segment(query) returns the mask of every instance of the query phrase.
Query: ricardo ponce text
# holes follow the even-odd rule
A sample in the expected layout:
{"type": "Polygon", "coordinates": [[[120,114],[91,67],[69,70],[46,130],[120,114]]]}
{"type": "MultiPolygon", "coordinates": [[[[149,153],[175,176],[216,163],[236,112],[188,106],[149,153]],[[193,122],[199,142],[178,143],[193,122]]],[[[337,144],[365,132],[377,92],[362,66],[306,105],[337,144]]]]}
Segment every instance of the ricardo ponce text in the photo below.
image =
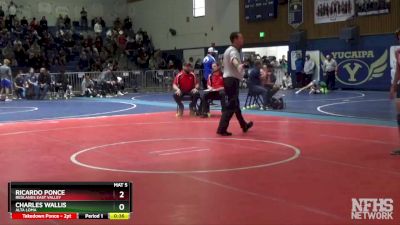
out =
{"type": "Polygon", "coordinates": [[[15,199],[18,200],[58,200],[62,198],[62,197],[66,195],[66,191],[64,190],[15,190],[15,199]]]}

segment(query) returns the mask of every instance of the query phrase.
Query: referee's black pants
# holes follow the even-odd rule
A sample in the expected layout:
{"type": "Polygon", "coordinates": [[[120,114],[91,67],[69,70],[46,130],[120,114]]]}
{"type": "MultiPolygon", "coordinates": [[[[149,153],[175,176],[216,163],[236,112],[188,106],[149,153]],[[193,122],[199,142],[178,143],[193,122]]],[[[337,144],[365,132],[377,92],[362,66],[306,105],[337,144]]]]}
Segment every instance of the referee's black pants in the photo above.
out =
{"type": "Polygon", "coordinates": [[[331,71],[326,73],[327,74],[326,77],[326,82],[325,80],[328,90],[335,90],[336,82],[336,73],[335,71],[331,71]]]}
{"type": "Polygon", "coordinates": [[[239,90],[240,80],[232,77],[227,77],[229,78],[224,78],[224,84],[225,94],[227,98],[227,103],[225,109],[226,110],[223,110],[219,125],[217,132],[222,133],[227,132],[228,127],[230,121],[234,114],[236,115],[237,120],[238,120],[241,127],[242,128],[246,128],[247,124],[242,115],[240,107],[239,96],[239,90]]]}

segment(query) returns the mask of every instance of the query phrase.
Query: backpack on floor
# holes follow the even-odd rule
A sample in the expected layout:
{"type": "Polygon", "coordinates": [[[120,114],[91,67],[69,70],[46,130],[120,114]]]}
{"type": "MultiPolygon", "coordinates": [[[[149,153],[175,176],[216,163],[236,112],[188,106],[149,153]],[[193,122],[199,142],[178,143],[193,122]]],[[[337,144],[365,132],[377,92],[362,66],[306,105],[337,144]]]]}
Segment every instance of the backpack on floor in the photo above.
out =
{"type": "Polygon", "coordinates": [[[285,108],[285,104],[283,99],[282,97],[280,98],[272,98],[272,100],[271,105],[272,109],[277,110],[281,110],[285,108]]]}

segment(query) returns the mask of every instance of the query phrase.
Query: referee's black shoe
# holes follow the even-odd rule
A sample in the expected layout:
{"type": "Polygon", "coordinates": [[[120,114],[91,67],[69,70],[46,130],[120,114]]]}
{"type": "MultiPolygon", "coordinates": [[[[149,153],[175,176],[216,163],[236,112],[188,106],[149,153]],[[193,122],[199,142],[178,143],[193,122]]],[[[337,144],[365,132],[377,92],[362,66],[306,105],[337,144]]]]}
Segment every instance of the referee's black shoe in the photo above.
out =
{"type": "Polygon", "coordinates": [[[247,123],[245,127],[242,128],[243,132],[245,133],[249,132],[247,131],[252,128],[254,124],[252,121],[248,123],[247,123]]]}
{"type": "Polygon", "coordinates": [[[400,156],[400,150],[396,150],[392,152],[391,155],[393,155],[400,156]]]}
{"type": "Polygon", "coordinates": [[[226,131],[224,132],[219,132],[218,130],[217,134],[221,136],[226,136],[224,137],[228,136],[232,136],[232,133],[226,131]]]}

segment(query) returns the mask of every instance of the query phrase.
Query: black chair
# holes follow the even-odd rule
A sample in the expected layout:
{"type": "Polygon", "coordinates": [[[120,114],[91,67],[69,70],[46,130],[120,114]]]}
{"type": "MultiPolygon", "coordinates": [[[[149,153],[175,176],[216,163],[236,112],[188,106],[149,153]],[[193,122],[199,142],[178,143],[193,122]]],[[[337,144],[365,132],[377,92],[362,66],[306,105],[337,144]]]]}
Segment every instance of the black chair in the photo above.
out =
{"type": "Polygon", "coordinates": [[[262,100],[259,94],[254,94],[250,92],[249,92],[246,98],[245,104],[244,107],[245,109],[249,109],[253,107],[254,105],[258,106],[259,109],[262,105],[262,100]]]}
{"type": "Polygon", "coordinates": [[[251,109],[255,104],[259,108],[263,105],[263,101],[260,96],[261,96],[261,94],[257,94],[252,91],[251,84],[250,86],[247,82],[248,92],[245,103],[244,108],[245,109],[251,109]]]}

